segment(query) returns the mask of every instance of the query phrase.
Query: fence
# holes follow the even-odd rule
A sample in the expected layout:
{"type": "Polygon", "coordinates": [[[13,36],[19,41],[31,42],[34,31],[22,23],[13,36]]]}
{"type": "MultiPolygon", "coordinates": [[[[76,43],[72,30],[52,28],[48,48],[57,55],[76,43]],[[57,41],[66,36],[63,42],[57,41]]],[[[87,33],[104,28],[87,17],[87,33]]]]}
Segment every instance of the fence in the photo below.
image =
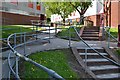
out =
{"type": "MultiPolygon", "coordinates": [[[[7,39],[8,47],[9,45],[10,49],[12,52],[9,53],[8,59],[9,69],[10,67],[9,75],[9,79],[10,77],[11,71],[12,73],[15,77],[15,78],[20,79],[19,75],[17,74],[19,73],[18,68],[18,62],[20,58],[21,58],[30,63],[34,65],[39,68],[48,73],[48,74],[51,78],[55,78],[59,79],[64,80],[63,78],[54,71],[50,69],[49,69],[46,67],[42,65],[37,63],[29,58],[27,58],[25,52],[26,54],[26,44],[36,41],[36,39],[34,40],[27,39],[27,35],[28,37],[27,33],[13,33],[15,34],[11,34],[7,39]],[[24,49],[24,53],[18,53],[16,49],[21,46],[25,47],[22,49],[24,49]],[[14,59],[15,57],[14,61],[11,62],[11,54],[14,54],[14,59]],[[13,40],[14,44],[15,45],[11,45],[10,40],[11,42],[11,38],[13,40]],[[21,41],[17,42],[18,41],[17,36],[19,35],[20,36],[19,39],[21,41]],[[13,68],[13,67],[15,64],[15,72],[13,68]]],[[[50,26],[47,25],[43,27],[49,27],[49,38],[45,40],[48,40],[50,43],[50,26]]],[[[32,37],[36,36],[37,38],[37,35],[31,35],[32,37]]],[[[37,24],[36,26],[38,26],[37,24]]]]}

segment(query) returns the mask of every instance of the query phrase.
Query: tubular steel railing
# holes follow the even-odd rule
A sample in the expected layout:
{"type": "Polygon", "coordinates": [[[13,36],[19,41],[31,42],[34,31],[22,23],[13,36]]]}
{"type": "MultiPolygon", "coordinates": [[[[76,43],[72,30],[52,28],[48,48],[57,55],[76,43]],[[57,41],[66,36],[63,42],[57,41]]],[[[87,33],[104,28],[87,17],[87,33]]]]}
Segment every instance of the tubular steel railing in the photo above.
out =
{"type": "MultiPolygon", "coordinates": [[[[49,69],[46,67],[38,63],[27,57],[26,56],[26,44],[36,41],[36,39],[31,41],[27,40],[29,41],[25,40],[27,39],[27,33],[23,32],[25,33],[15,33],[10,35],[7,39],[7,43],[11,51],[8,56],[8,64],[10,69],[9,74],[9,79],[12,71],[12,73],[16,79],[20,79],[19,75],[18,66],[18,62],[20,58],[34,65],[39,68],[48,73],[48,75],[54,79],[58,79],[63,80],[65,79],[59,75],[54,71],[50,69],[49,69]],[[24,49],[24,53],[20,53],[15,49],[21,46],[25,46],[23,47],[24,49]],[[14,48],[13,45],[12,46],[10,42],[11,38],[13,38],[14,42],[13,40],[14,44],[14,48]],[[11,55],[11,54],[15,54],[14,55],[13,59],[15,59],[14,62],[11,62],[11,58],[12,60],[11,55]],[[21,36],[20,37],[19,41],[20,39],[19,43],[21,44],[18,44],[17,39],[17,35],[21,36]],[[15,71],[13,68],[15,64],[15,71]],[[14,64],[11,64],[12,63],[14,64]]],[[[49,31],[49,39],[48,37],[50,43],[50,29],[49,31]]]]}
{"type": "Polygon", "coordinates": [[[110,38],[114,39],[116,42],[120,43],[110,32],[110,27],[105,27],[102,29],[104,29],[104,33],[105,31],[108,35],[108,48],[110,48],[110,38]],[[109,29],[107,30],[106,28],[107,28],[109,29]]]}
{"type": "MultiPolygon", "coordinates": [[[[80,40],[88,47],[94,51],[99,55],[108,60],[116,65],[120,67],[120,63],[118,63],[115,61],[103,55],[95,49],[92,47],[86,42],[81,38],[77,30],[74,26],[71,26],[69,29],[69,47],[71,47],[71,36],[70,29],[73,28],[80,40]]],[[[85,63],[87,67],[87,50],[86,52],[85,63]]]]}

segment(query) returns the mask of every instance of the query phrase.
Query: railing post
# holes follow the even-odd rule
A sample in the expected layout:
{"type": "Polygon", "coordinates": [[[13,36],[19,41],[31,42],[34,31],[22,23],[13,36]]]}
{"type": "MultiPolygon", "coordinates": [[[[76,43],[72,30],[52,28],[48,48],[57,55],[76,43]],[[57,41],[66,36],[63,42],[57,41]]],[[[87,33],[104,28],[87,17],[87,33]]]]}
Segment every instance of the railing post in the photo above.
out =
{"type": "Polygon", "coordinates": [[[24,33],[24,56],[26,53],[26,33],[24,33]]]}
{"type": "Polygon", "coordinates": [[[36,25],[36,32],[35,30],[36,34],[36,41],[37,39],[37,29],[38,25],[36,25]]]}
{"type": "Polygon", "coordinates": [[[49,44],[50,42],[50,24],[49,26],[49,44]]]}
{"type": "Polygon", "coordinates": [[[34,31],[34,23],[32,23],[33,27],[32,31],[34,31]]]}
{"type": "Polygon", "coordinates": [[[104,25],[102,27],[102,40],[106,39],[105,38],[105,36],[104,25]]]}
{"type": "Polygon", "coordinates": [[[69,45],[67,46],[71,47],[71,35],[70,28],[68,29],[69,39],[69,45]]]}
{"type": "Polygon", "coordinates": [[[85,50],[85,72],[87,75],[87,47],[85,50]]]}
{"type": "Polygon", "coordinates": [[[14,48],[16,45],[16,33],[14,33],[14,48]]]}
{"type": "Polygon", "coordinates": [[[109,32],[108,37],[108,48],[110,48],[110,28],[109,30],[108,34],[109,32]]]}
{"type": "MultiPolygon", "coordinates": [[[[18,75],[18,57],[16,55],[16,61],[15,59],[16,67],[16,75],[18,75]]],[[[16,46],[16,33],[14,33],[14,49],[16,46]]]]}
{"type": "Polygon", "coordinates": [[[8,80],[10,80],[11,76],[11,70],[9,70],[9,73],[8,80]]]}
{"type": "Polygon", "coordinates": [[[22,45],[22,34],[20,34],[20,42],[22,45]]]}

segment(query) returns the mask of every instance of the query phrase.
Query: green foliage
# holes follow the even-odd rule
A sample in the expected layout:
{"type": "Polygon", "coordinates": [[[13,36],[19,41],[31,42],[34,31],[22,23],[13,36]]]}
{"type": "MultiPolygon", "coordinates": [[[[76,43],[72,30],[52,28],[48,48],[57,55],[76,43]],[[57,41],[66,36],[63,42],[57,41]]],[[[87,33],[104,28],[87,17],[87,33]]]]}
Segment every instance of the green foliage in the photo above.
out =
{"type": "Polygon", "coordinates": [[[92,4],[91,0],[84,0],[84,3],[83,1],[77,2],[45,2],[45,5],[47,13],[46,13],[49,18],[51,14],[58,14],[62,16],[60,17],[62,17],[64,22],[65,22],[65,18],[67,18],[69,14],[70,15],[73,11],[77,10],[79,13],[81,18],[83,16],[86,11],[89,7],[90,6],[92,6],[92,4]]]}
{"type": "Polygon", "coordinates": [[[113,36],[117,38],[118,36],[118,28],[112,28],[111,27],[110,32],[113,36]]]}
{"type": "Polygon", "coordinates": [[[92,6],[92,4],[91,0],[83,0],[85,1],[75,2],[70,2],[71,5],[78,11],[80,15],[84,15],[84,14],[89,7],[90,6],[92,6]]]}
{"type": "Polygon", "coordinates": [[[117,52],[116,53],[120,55],[120,49],[119,49],[115,51],[117,52]]]}
{"type": "MultiPolygon", "coordinates": [[[[71,69],[68,63],[67,56],[65,53],[70,51],[66,50],[54,50],[52,51],[38,52],[29,56],[29,58],[30,58],[35,61],[45,66],[50,69],[54,70],[55,71],[60,75],[65,78],[77,78],[77,74],[71,69]]],[[[27,62],[25,62],[21,64],[24,65],[24,70],[25,71],[21,72],[21,77],[24,78],[44,78],[42,79],[47,78],[49,77],[47,73],[38,68],[31,64],[27,62]]]]}
{"type": "Polygon", "coordinates": [[[68,2],[45,2],[45,5],[47,12],[51,12],[49,13],[45,13],[49,16],[52,12],[52,14],[57,14],[61,15],[62,18],[67,18],[70,13],[74,11],[74,8],[71,6],[70,5],[68,2]]]}

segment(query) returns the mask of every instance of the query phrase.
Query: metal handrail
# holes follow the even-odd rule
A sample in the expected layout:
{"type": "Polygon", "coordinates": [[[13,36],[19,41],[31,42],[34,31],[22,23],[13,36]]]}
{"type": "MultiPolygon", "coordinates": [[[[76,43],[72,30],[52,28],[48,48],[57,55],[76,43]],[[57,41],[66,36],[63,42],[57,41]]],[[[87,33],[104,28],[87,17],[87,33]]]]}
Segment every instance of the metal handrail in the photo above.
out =
{"type": "MultiPolygon", "coordinates": [[[[17,45],[15,44],[15,46],[13,48],[12,45],[10,44],[10,38],[17,35],[16,34],[22,34],[22,33],[15,33],[15,34],[12,34],[7,38],[7,43],[12,52],[16,55],[16,57],[18,57],[34,65],[37,67],[48,73],[49,76],[51,76],[52,78],[57,78],[58,79],[64,80],[64,78],[57,74],[56,72],[50,69],[49,69],[48,68],[32,60],[32,59],[28,58],[27,57],[21,54],[16,51],[15,48],[16,48],[22,44],[17,45]]],[[[18,79],[20,79],[19,75],[17,74],[18,72],[16,72],[12,69],[11,62],[10,62],[10,54],[12,53],[10,52],[8,56],[8,65],[9,65],[9,67],[15,77],[18,79]]],[[[23,45],[26,44],[25,42],[23,45]]],[[[25,34],[25,33],[24,33],[25,34]]],[[[16,37],[15,38],[16,38],[16,37]]],[[[16,43],[16,42],[15,42],[16,43]]]]}
{"type": "MultiPolygon", "coordinates": [[[[108,60],[118,66],[120,66],[120,63],[118,63],[115,61],[101,54],[99,53],[101,52],[99,52],[93,48],[86,42],[81,38],[77,30],[74,26],[70,26],[72,27],[69,27],[69,33],[70,32],[70,28],[73,28],[75,31],[80,40],[88,47],[93,50],[98,54],[104,58],[108,60]]],[[[70,33],[69,34],[69,46],[71,47],[70,43],[71,45],[70,34],[70,33]]]]}
{"type": "Polygon", "coordinates": [[[116,41],[119,43],[120,43],[115,37],[106,30],[106,28],[104,28],[104,31],[109,35],[116,41]]]}

